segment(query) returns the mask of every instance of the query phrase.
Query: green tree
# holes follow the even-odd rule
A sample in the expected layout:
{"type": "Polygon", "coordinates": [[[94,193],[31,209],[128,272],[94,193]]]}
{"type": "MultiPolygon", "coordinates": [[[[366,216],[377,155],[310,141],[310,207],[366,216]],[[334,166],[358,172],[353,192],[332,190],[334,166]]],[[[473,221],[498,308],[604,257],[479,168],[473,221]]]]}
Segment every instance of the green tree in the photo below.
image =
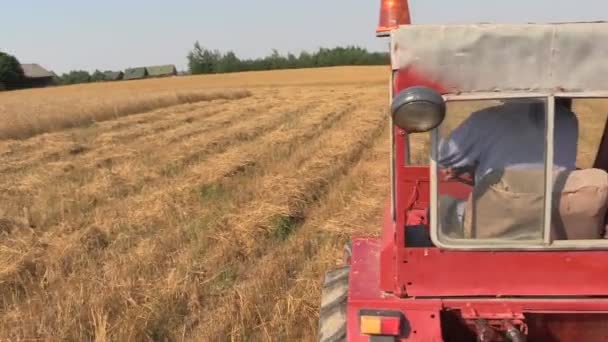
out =
{"type": "Polygon", "coordinates": [[[95,70],[93,74],[90,77],[90,81],[93,82],[98,82],[105,81],[105,74],[99,70],[95,70]]]}
{"type": "Polygon", "coordinates": [[[62,82],[60,83],[67,85],[72,84],[87,83],[91,82],[91,76],[87,71],[79,70],[75,70],[63,75],[61,77],[62,82]]]}
{"type": "Polygon", "coordinates": [[[285,57],[281,56],[279,52],[275,49],[273,49],[271,54],[270,56],[266,58],[268,67],[272,70],[277,69],[283,69],[287,68],[288,64],[287,60],[285,57]]]}
{"type": "Polygon", "coordinates": [[[218,67],[221,55],[218,51],[213,51],[201,47],[198,41],[194,45],[193,49],[188,55],[188,61],[190,72],[193,74],[206,74],[215,73],[218,67]]]}
{"type": "Polygon", "coordinates": [[[16,57],[2,52],[0,52],[0,83],[3,83],[7,89],[14,89],[20,87],[25,78],[24,73],[19,62],[16,57]]]}
{"type": "Polygon", "coordinates": [[[314,67],[314,61],[313,56],[309,53],[305,51],[304,51],[300,53],[298,60],[297,66],[303,68],[307,68],[314,67]]]}
{"type": "Polygon", "coordinates": [[[290,68],[297,68],[298,66],[298,59],[294,54],[290,53],[288,53],[287,58],[287,67],[290,68]]]}
{"type": "Polygon", "coordinates": [[[215,72],[220,73],[225,73],[241,71],[242,69],[242,62],[238,58],[234,52],[229,51],[220,58],[214,70],[215,72]]]}
{"type": "Polygon", "coordinates": [[[330,49],[326,48],[322,48],[312,54],[305,51],[301,52],[297,58],[294,54],[288,53],[286,57],[282,55],[274,48],[270,55],[262,58],[240,60],[232,51],[222,54],[215,50],[206,49],[200,46],[199,42],[195,42],[193,50],[188,53],[189,70],[193,74],[225,73],[230,72],[249,71],[283,69],[292,68],[303,68],[348,65],[386,65],[389,61],[387,53],[374,52],[370,52],[363,48],[355,46],[339,47],[330,49]]]}
{"type": "Polygon", "coordinates": [[[56,85],[61,85],[63,84],[63,80],[62,77],[57,75],[58,74],[53,73],[53,84],[56,85]]]}

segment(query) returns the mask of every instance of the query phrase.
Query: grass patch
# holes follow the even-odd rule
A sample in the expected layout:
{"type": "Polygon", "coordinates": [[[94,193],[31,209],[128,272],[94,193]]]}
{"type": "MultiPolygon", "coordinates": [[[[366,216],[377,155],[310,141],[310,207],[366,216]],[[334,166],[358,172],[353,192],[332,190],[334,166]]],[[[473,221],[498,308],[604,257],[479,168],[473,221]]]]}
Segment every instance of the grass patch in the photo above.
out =
{"type": "Polygon", "coordinates": [[[164,166],[159,170],[159,174],[162,176],[170,178],[174,177],[177,175],[182,171],[182,167],[180,165],[173,163],[171,163],[164,166]]]}
{"type": "Polygon", "coordinates": [[[214,278],[210,287],[214,292],[218,292],[226,290],[233,286],[238,276],[238,268],[234,265],[228,265],[214,278]]]}
{"type": "Polygon", "coordinates": [[[222,199],[229,195],[229,191],[222,184],[215,183],[211,184],[207,184],[202,186],[199,190],[199,195],[202,201],[215,201],[219,199],[222,199]]]}
{"type": "Polygon", "coordinates": [[[272,234],[274,238],[280,241],[286,240],[298,227],[304,219],[288,215],[277,215],[271,220],[272,234]]]}
{"type": "MultiPolygon", "coordinates": [[[[204,217],[193,221],[183,225],[182,228],[182,232],[187,240],[191,243],[199,240],[200,233],[205,231],[209,224],[209,220],[204,217]]],[[[192,245],[196,247],[196,244],[192,245]]]]}

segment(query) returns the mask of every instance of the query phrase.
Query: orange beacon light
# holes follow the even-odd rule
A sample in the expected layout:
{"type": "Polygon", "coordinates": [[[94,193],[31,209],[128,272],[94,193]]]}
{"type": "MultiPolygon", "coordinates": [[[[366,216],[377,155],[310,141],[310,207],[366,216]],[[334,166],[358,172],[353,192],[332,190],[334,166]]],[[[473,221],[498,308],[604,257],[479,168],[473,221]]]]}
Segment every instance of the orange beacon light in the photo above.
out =
{"type": "Polygon", "coordinates": [[[401,25],[406,25],[411,23],[410,12],[407,0],[381,0],[381,8],[379,24],[376,30],[377,36],[386,36],[394,29],[401,25]]]}

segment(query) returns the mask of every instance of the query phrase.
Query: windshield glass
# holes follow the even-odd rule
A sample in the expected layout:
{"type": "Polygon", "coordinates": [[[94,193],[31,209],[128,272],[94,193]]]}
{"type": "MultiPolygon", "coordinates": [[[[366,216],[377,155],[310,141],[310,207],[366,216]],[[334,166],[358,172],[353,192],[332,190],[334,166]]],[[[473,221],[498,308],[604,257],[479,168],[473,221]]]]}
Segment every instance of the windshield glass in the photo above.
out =
{"type": "MultiPolygon", "coordinates": [[[[525,241],[538,243],[543,242],[545,178],[545,166],[546,106],[543,99],[529,100],[449,102],[446,119],[436,132],[433,149],[436,166],[437,197],[439,238],[442,242],[451,244],[498,241],[525,241]]],[[[558,167],[573,168],[576,157],[576,140],[560,139],[556,143],[555,163],[558,167]]],[[[568,111],[561,111],[555,129],[567,131],[570,125],[568,111]]]]}
{"type": "Polygon", "coordinates": [[[546,97],[548,98],[492,101],[460,101],[448,102],[446,119],[431,135],[431,160],[432,234],[441,246],[460,248],[476,247],[537,248],[553,247],[560,248],[593,246],[606,247],[606,220],[608,204],[608,157],[598,156],[608,115],[608,101],[602,99],[586,100],[546,97]]]}

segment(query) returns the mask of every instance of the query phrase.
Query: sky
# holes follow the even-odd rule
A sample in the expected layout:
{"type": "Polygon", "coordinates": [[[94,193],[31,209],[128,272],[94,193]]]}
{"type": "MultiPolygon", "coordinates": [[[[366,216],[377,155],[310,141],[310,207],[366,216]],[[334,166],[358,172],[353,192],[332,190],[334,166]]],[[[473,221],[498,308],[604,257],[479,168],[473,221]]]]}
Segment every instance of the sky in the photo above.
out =
{"type": "MultiPolygon", "coordinates": [[[[186,55],[197,40],[205,47],[222,51],[232,50],[240,57],[248,58],[267,56],[273,48],[283,53],[346,45],[358,45],[376,51],[384,51],[387,46],[386,41],[375,37],[380,0],[176,0],[169,1],[150,0],[21,0],[8,2],[2,6],[3,14],[0,23],[0,50],[14,55],[23,63],[37,63],[58,73],[79,69],[86,70],[120,70],[130,67],[160,64],[175,64],[181,71],[187,67],[186,55]]],[[[505,23],[608,20],[608,0],[410,0],[413,22],[420,24],[495,22],[505,23]]]]}

